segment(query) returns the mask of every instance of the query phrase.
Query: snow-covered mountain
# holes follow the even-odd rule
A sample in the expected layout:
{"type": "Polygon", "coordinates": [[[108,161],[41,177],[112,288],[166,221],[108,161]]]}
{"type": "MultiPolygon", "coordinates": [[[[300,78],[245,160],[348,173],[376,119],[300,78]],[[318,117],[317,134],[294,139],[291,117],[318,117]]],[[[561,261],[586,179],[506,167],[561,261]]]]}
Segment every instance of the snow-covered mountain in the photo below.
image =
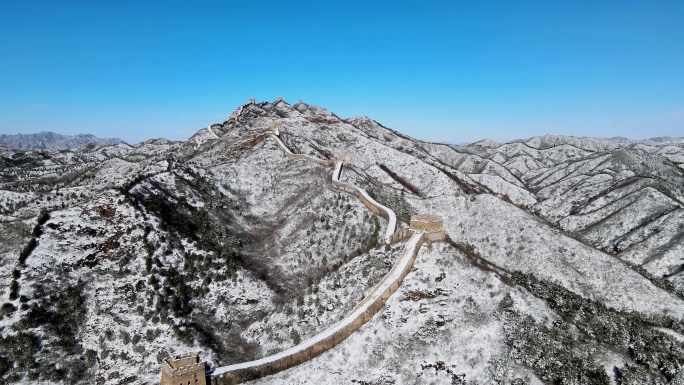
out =
{"type": "Polygon", "coordinates": [[[10,148],[23,149],[49,149],[51,148],[63,150],[80,148],[89,144],[117,144],[124,143],[121,139],[115,138],[99,138],[91,134],[63,135],[47,131],[33,134],[0,135],[0,144],[10,148]]]}
{"type": "Polygon", "coordinates": [[[136,145],[100,145],[69,151],[0,149],[0,376],[8,384],[157,384],[161,359],[172,353],[198,350],[211,368],[258,358],[292,347],[342,319],[386,275],[404,244],[384,245],[385,220],[374,215],[356,198],[331,187],[331,167],[287,157],[270,135],[269,123],[282,123],[280,136],[291,151],[324,159],[347,156],[342,180],[364,188],[378,201],[394,210],[403,228],[414,213],[443,215],[448,241],[422,246],[411,272],[380,313],[335,348],[297,367],[251,382],[255,384],[634,384],[683,383],[684,354],[684,144],[546,136],[500,144],[489,140],[462,147],[417,141],[365,117],[344,119],[320,107],[280,101],[241,105],[227,121],[203,128],[187,141],[150,140],[136,145]]]}

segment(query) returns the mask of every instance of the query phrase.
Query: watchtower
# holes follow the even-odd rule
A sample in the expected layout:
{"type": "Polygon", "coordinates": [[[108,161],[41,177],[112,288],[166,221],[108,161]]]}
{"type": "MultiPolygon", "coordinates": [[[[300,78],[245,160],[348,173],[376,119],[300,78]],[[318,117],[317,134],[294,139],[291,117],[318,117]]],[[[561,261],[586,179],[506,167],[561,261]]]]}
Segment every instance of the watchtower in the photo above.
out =
{"type": "Polygon", "coordinates": [[[440,216],[431,214],[420,214],[411,218],[410,223],[410,228],[415,230],[425,232],[425,239],[429,242],[439,241],[445,239],[445,235],[443,219],[440,216]]]}
{"type": "Polygon", "coordinates": [[[199,360],[198,353],[190,352],[181,355],[164,359],[162,363],[161,378],[161,385],[207,385],[205,370],[206,372],[206,366],[205,362],[199,360]]]}
{"type": "Polygon", "coordinates": [[[282,101],[282,99],[283,101],[282,96],[278,96],[277,99],[277,101],[282,101]]]}
{"type": "Polygon", "coordinates": [[[283,128],[283,126],[282,122],[281,122],[273,120],[269,122],[269,128],[273,131],[276,136],[279,136],[279,133],[282,132],[283,128]]]}
{"type": "Polygon", "coordinates": [[[255,100],[254,98],[250,98],[249,101],[248,105],[249,104],[255,104],[255,100]]]}
{"type": "Polygon", "coordinates": [[[299,99],[297,104],[301,104],[299,105],[303,104],[301,99],[299,99]]]}

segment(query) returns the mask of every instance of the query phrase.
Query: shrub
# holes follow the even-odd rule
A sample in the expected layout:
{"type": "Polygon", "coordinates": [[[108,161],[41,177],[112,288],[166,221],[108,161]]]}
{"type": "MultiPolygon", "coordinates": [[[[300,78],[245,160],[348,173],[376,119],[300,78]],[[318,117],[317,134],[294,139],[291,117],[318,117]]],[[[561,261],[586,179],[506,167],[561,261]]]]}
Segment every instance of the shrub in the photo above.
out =
{"type": "Polygon", "coordinates": [[[10,284],[10,288],[9,297],[10,300],[16,300],[18,297],[19,285],[17,281],[16,280],[12,280],[10,284]]]}
{"type": "Polygon", "coordinates": [[[9,315],[15,312],[17,309],[15,305],[11,303],[4,303],[0,309],[0,315],[9,315]]]}
{"type": "Polygon", "coordinates": [[[634,312],[625,312],[606,307],[603,303],[593,301],[580,296],[555,283],[539,279],[531,274],[513,271],[512,280],[545,302],[566,320],[572,320],[573,326],[568,322],[557,321],[551,326],[538,323],[531,317],[522,315],[513,308],[504,311],[506,342],[511,349],[511,355],[520,363],[531,368],[541,377],[547,377],[552,382],[564,383],[562,378],[573,378],[584,384],[610,384],[610,380],[601,366],[594,362],[591,354],[595,346],[602,346],[626,356],[635,363],[639,379],[634,382],[623,379],[622,383],[660,383],[671,382],[684,362],[684,347],[676,339],[654,328],[656,326],[670,328],[678,331],[683,328],[681,321],[663,317],[650,317],[634,312]]]}
{"type": "Polygon", "coordinates": [[[29,241],[29,242],[22,250],[20,253],[19,258],[19,264],[23,266],[24,266],[26,261],[28,257],[33,251],[36,247],[37,245],[37,241],[35,237],[29,241]]]}
{"type": "Polygon", "coordinates": [[[290,336],[295,346],[301,343],[301,337],[297,330],[293,329],[292,329],[290,333],[290,336]]]}

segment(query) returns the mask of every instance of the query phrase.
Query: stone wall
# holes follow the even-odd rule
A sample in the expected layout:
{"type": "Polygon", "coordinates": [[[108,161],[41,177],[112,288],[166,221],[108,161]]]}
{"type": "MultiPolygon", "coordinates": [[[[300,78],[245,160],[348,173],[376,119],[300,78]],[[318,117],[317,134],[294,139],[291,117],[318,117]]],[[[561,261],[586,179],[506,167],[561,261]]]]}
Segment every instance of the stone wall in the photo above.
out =
{"type": "Polygon", "coordinates": [[[385,219],[387,220],[388,218],[388,213],[376,206],[364,196],[364,195],[357,191],[355,195],[356,195],[359,200],[372,212],[376,215],[381,216],[385,219]]]}
{"type": "Polygon", "coordinates": [[[347,162],[346,157],[343,158],[338,158],[335,163],[335,168],[332,177],[332,184],[336,187],[344,191],[354,194],[369,210],[375,214],[383,217],[388,222],[386,230],[385,241],[387,244],[391,244],[391,237],[396,228],[396,215],[392,210],[382,205],[376,201],[364,190],[354,185],[338,181],[341,173],[342,165],[347,162]]]}
{"type": "MultiPolygon", "coordinates": [[[[372,212],[377,215],[381,216],[388,221],[388,225],[386,238],[386,242],[390,243],[390,237],[393,233],[396,227],[396,216],[392,210],[380,204],[368,195],[366,191],[353,185],[339,181],[339,175],[341,171],[342,164],[347,162],[346,157],[340,157],[334,160],[336,169],[333,172],[332,184],[336,187],[344,191],[354,195],[372,212]]],[[[311,161],[326,166],[330,165],[331,161],[320,159],[309,155],[292,153],[285,145],[278,136],[271,134],[272,137],[287,156],[293,159],[302,159],[311,161]]]]}
{"type": "Polygon", "coordinates": [[[395,243],[411,237],[414,232],[414,230],[409,228],[405,228],[397,231],[390,237],[390,241],[391,243],[395,243]]]}
{"type": "Polygon", "coordinates": [[[422,231],[426,233],[425,237],[426,241],[431,242],[440,241],[446,239],[446,235],[444,229],[443,220],[441,216],[430,214],[419,214],[410,219],[410,228],[418,231],[422,231]]]}
{"type": "Polygon", "coordinates": [[[410,227],[421,231],[430,232],[443,230],[443,220],[440,216],[431,214],[420,214],[411,218],[410,223],[410,227]]]}
{"type": "Polygon", "coordinates": [[[417,231],[407,243],[399,258],[391,270],[353,310],[350,314],[337,324],[299,345],[278,354],[254,361],[218,368],[214,372],[209,374],[208,383],[212,385],[232,385],[266,376],[296,366],[313,358],[338,345],[372,318],[384,305],[387,300],[400,286],[403,280],[411,270],[416,257],[423,243],[423,233],[417,231]]]}
{"type": "Polygon", "coordinates": [[[330,166],[330,161],[321,159],[311,156],[304,154],[296,154],[291,152],[284,144],[278,136],[272,134],[271,137],[275,140],[278,145],[285,153],[289,158],[295,159],[299,159],[308,160],[324,166],[330,166]]]}
{"type": "Polygon", "coordinates": [[[203,385],[207,383],[205,372],[206,368],[205,362],[200,362],[196,353],[189,353],[175,357],[171,357],[164,359],[162,363],[161,380],[161,385],[183,385],[190,384],[192,385],[199,384],[203,385]]]}
{"type": "Polygon", "coordinates": [[[166,361],[171,368],[177,369],[198,363],[198,358],[196,354],[190,354],[185,354],[177,357],[173,359],[170,358],[166,361]]]}
{"type": "Polygon", "coordinates": [[[446,238],[446,234],[444,230],[440,230],[442,231],[438,231],[425,233],[425,241],[431,243],[431,242],[444,241],[446,238]]]}
{"type": "Polygon", "coordinates": [[[270,123],[269,121],[269,127],[276,136],[278,136],[281,134],[279,133],[283,131],[283,124],[280,122],[275,121],[271,121],[270,123]]]}
{"type": "MultiPolygon", "coordinates": [[[[333,172],[332,183],[336,188],[354,195],[372,212],[388,220],[386,243],[393,243],[409,238],[393,267],[362,301],[354,307],[349,315],[333,326],[300,344],[277,354],[253,361],[218,368],[207,375],[207,383],[213,385],[232,385],[266,376],[296,366],[317,356],[338,345],[372,318],[384,305],[387,300],[400,286],[406,276],[411,270],[416,257],[423,243],[433,240],[435,232],[430,233],[432,237],[422,231],[411,228],[394,232],[396,225],[396,216],[392,210],[378,203],[362,189],[351,184],[338,181],[342,166],[346,159],[340,158],[333,160],[335,168],[333,172]]],[[[288,157],[295,159],[306,159],[322,165],[331,165],[331,161],[326,161],[307,155],[291,153],[277,135],[271,135],[288,157]]]]}
{"type": "MultiPolygon", "coordinates": [[[[389,211],[385,207],[380,205],[366,194],[365,195],[361,192],[359,188],[353,185],[335,180],[333,178],[332,184],[337,188],[348,193],[352,194],[358,198],[370,211],[376,215],[380,216],[389,222],[391,216],[389,211]]],[[[391,232],[395,229],[391,228],[391,232]]]]}

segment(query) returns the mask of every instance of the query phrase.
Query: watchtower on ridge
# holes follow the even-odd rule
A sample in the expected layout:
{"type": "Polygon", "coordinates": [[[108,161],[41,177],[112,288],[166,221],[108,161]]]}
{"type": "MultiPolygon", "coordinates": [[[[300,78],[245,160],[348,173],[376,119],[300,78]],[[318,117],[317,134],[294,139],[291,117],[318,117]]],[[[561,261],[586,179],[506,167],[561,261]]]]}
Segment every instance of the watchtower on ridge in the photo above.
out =
{"type": "Polygon", "coordinates": [[[273,120],[269,122],[269,127],[273,132],[276,136],[279,136],[279,133],[283,131],[283,126],[282,122],[281,122],[273,120]]]}
{"type": "Polygon", "coordinates": [[[198,353],[192,352],[164,359],[162,363],[161,378],[161,385],[207,385],[205,370],[206,372],[206,365],[204,361],[199,361],[198,353]]]}
{"type": "Polygon", "coordinates": [[[415,230],[425,232],[425,239],[429,242],[444,240],[446,237],[444,227],[443,218],[440,216],[432,214],[419,214],[411,218],[410,223],[410,228],[415,230]]]}

